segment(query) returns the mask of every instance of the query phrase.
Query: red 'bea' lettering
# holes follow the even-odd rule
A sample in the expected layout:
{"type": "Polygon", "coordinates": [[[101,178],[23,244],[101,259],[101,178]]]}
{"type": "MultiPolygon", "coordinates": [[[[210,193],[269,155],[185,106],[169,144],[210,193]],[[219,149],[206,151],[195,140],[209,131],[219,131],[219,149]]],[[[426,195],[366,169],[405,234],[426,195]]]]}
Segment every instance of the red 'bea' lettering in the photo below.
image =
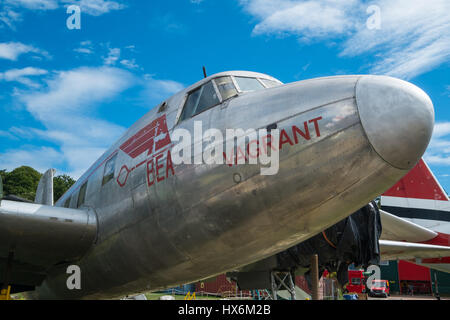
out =
{"type": "Polygon", "coordinates": [[[147,176],[148,186],[150,187],[156,183],[162,182],[169,177],[169,172],[175,175],[172,159],[171,161],[171,154],[169,149],[167,152],[166,162],[161,161],[164,155],[162,153],[151,159],[147,163],[147,176]],[[164,168],[165,166],[165,170],[163,170],[164,168]],[[165,171],[165,176],[164,174],[165,171]]]}
{"type": "Polygon", "coordinates": [[[164,180],[165,179],[163,175],[161,178],[159,174],[160,170],[160,169],[164,168],[164,166],[163,164],[159,165],[159,161],[163,156],[163,154],[158,154],[160,155],[157,155],[155,160],[156,164],[156,176],[157,182],[160,182],[164,180]]]}
{"type": "Polygon", "coordinates": [[[174,174],[175,176],[175,172],[173,167],[173,163],[171,159],[171,154],[169,149],[168,151],[167,157],[166,174],[166,179],[169,175],[169,170],[171,170],[173,176],[174,174]]]}
{"type": "Polygon", "coordinates": [[[154,175],[153,174],[154,168],[153,159],[151,159],[151,160],[147,162],[147,178],[148,186],[150,187],[155,183],[154,179],[154,175]]]}

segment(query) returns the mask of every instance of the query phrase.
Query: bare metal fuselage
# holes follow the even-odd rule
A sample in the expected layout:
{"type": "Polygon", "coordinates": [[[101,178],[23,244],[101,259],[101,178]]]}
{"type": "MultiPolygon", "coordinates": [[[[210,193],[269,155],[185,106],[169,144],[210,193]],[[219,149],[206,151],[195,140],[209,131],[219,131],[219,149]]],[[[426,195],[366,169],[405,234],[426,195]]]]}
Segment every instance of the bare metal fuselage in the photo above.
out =
{"type": "Polygon", "coordinates": [[[98,223],[98,233],[95,243],[86,255],[77,263],[81,267],[82,290],[67,290],[66,266],[56,267],[35,294],[38,298],[112,298],[134,293],[159,289],[203,279],[261,260],[307,239],[338,222],[389,188],[411,169],[422,155],[430,139],[434,115],[432,107],[417,89],[387,77],[373,86],[396,87],[374,98],[367,91],[372,77],[347,76],[308,80],[241,95],[181,123],[176,123],[188,89],[167,100],[167,109],[161,113],[154,109],[137,122],[79,181],[57,204],[61,206],[72,195],[72,207],[76,206],[77,195],[83,183],[89,180],[85,204],[96,212],[98,223]],[[282,134],[279,173],[272,176],[260,175],[260,165],[173,165],[173,173],[165,153],[153,165],[160,166],[157,175],[149,178],[150,159],[146,151],[134,159],[120,149],[124,143],[150,123],[165,114],[170,134],[176,127],[193,131],[194,121],[202,121],[204,130],[211,127],[225,132],[226,128],[261,129],[275,123],[282,134]],[[114,180],[102,186],[105,161],[117,153],[114,180]],[[411,90],[407,95],[414,105],[407,114],[400,106],[398,113],[395,105],[404,103],[393,96],[396,90],[411,90]],[[360,108],[373,108],[366,99],[378,99],[380,109],[374,114],[360,108]],[[399,126],[397,134],[391,131],[396,122],[410,122],[399,126]],[[396,149],[401,154],[393,157],[390,150],[396,149]],[[390,143],[388,152],[382,150],[385,143],[390,143]],[[310,134],[301,135],[294,127],[310,134]],[[409,136],[414,142],[402,139],[409,136]],[[387,122],[389,112],[393,119],[387,122]]]}

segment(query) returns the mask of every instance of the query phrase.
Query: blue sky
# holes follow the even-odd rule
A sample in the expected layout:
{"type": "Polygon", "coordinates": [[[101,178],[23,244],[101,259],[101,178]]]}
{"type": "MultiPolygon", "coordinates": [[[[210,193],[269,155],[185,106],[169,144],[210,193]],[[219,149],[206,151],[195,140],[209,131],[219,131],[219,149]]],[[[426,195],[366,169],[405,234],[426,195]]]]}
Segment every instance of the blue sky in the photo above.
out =
{"type": "Polygon", "coordinates": [[[52,167],[77,178],[132,124],[162,100],[202,78],[202,66],[205,65],[209,74],[229,70],[247,70],[267,73],[285,82],[338,74],[386,74],[410,81],[425,90],[434,102],[436,114],[435,133],[425,158],[446,190],[450,191],[450,0],[384,0],[374,1],[352,0],[225,0],[167,0],[163,1],[121,0],[0,0],[0,168],[10,170],[21,165],[30,165],[41,171],[52,167]],[[81,29],[69,30],[66,25],[68,6],[74,4],[81,8],[81,29]],[[379,28],[374,28],[367,24],[375,18],[379,28]],[[378,7],[379,16],[369,8],[372,4],[378,7]]]}

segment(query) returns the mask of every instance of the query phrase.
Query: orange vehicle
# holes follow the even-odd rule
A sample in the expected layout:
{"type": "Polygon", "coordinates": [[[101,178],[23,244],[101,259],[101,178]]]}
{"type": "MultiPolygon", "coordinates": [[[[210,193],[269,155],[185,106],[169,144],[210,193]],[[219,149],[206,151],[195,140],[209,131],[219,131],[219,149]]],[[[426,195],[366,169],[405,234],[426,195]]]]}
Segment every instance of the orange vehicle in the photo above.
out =
{"type": "Polygon", "coordinates": [[[368,291],[369,296],[380,296],[386,298],[391,295],[390,294],[389,281],[385,280],[373,280],[372,283],[371,287],[368,291]]]}

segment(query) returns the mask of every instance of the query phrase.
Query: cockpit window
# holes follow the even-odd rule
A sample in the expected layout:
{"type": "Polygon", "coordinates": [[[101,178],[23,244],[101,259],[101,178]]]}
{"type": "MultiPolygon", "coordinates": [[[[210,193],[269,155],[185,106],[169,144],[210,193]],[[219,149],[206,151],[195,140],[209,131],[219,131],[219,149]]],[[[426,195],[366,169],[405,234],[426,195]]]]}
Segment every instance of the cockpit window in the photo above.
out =
{"type": "Polygon", "coordinates": [[[228,76],[223,76],[225,77],[219,77],[214,80],[221,95],[223,101],[227,100],[228,99],[237,95],[237,91],[233,83],[232,79],[228,76]]]}
{"type": "Polygon", "coordinates": [[[180,120],[182,121],[183,120],[192,117],[193,115],[200,96],[201,91],[201,87],[190,93],[186,101],[180,120]]]}
{"type": "Polygon", "coordinates": [[[189,94],[187,99],[182,113],[180,119],[182,121],[198,114],[220,103],[220,101],[218,97],[214,87],[211,81],[210,81],[201,87],[193,91],[189,94]]]}
{"type": "Polygon", "coordinates": [[[275,81],[266,79],[260,79],[264,84],[265,86],[269,88],[274,87],[282,85],[281,84],[275,81]]]}
{"type": "Polygon", "coordinates": [[[256,78],[240,77],[235,77],[235,79],[241,91],[245,92],[261,90],[265,88],[264,87],[256,78]]]}
{"type": "Polygon", "coordinates": [[[211,81],[202,86],[202,91],[197,107],[194,114],[198,114],[220,103],[220,101],[217,95],[214,87],[211,81]]]}
{"type": "Polygon", "coordinates": [[[238,76],[222,76],[214,79],[195,89],[188,94],[181,114],[178,122],[188,119],[229,99],[238,95],[238,90],[243,93],[260,90],[281,85],[280,83],[272,80],[238,76]]]}

